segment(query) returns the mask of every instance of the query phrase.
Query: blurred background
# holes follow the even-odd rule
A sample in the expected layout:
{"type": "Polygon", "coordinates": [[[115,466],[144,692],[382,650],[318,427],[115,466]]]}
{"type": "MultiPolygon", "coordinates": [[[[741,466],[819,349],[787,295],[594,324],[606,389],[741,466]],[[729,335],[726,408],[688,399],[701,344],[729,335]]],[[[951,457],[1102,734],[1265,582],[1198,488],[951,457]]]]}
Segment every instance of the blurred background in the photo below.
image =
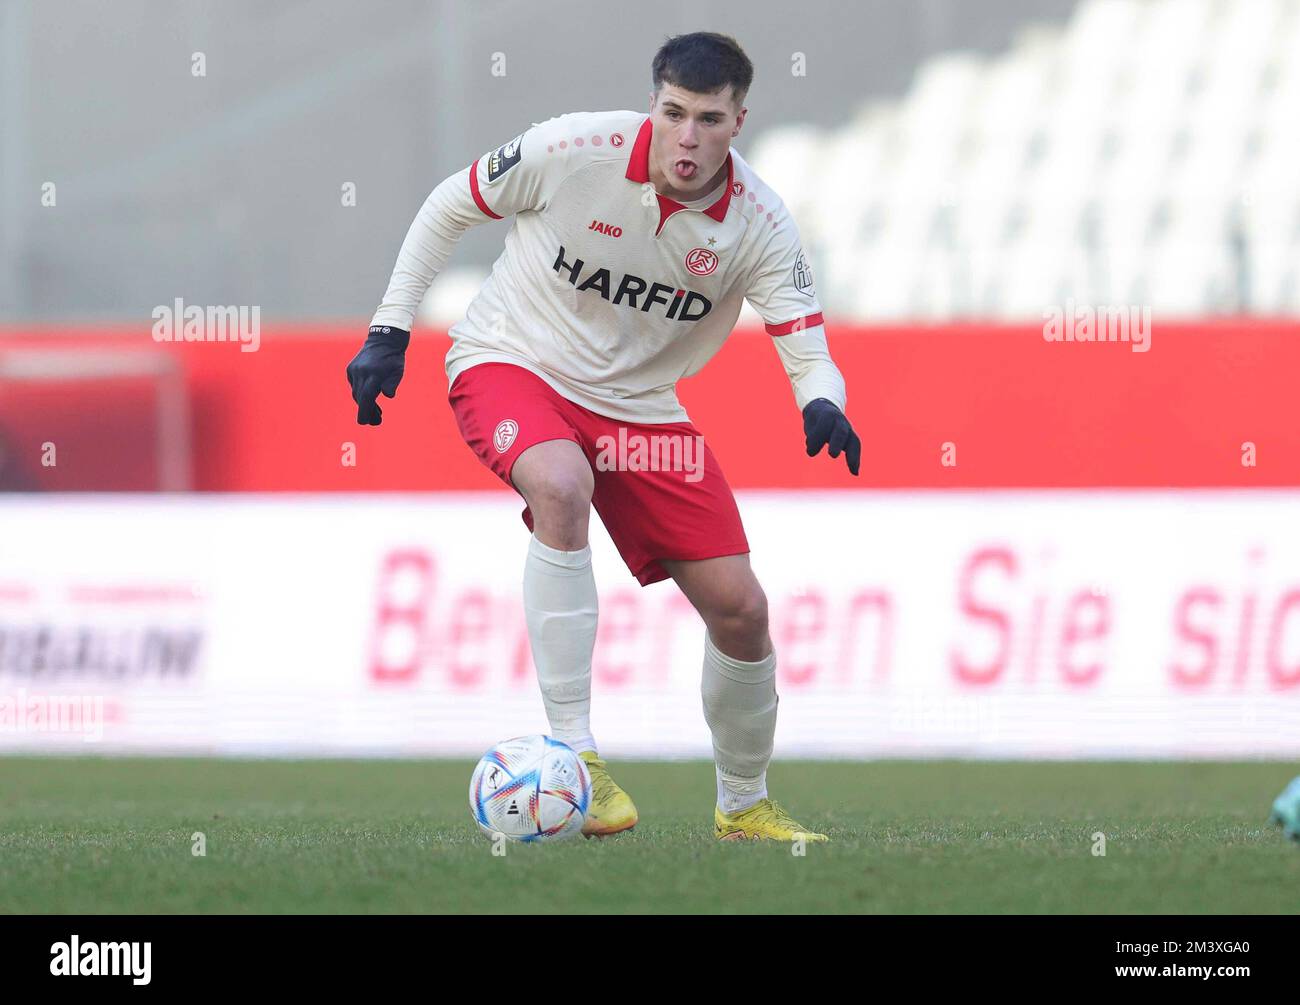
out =
{"type": "MultiPolygon", "coordinates": [[[[869,0],[855,5],[693,2],[657,6],[422,2],[173,3],[0,0],[0,749],[84,749],[92,730],[60,727],[63,703],[100,718],[95,750],[475,754],[500,737],[544,729],[517,603],[525,536],[517,501],[463,446],[444,400],[446,336],[498,256],[510,220],[469,232],[424,303],[402,387],[379,428],[359,428],[344,377],[416,209],[442,179],[539,121],[570,111],[648,108],[651,58],[666,36],[703,29],[733,34],[756,65],[738,150],[783,197],[802,233],[864,451],[862,479],[802,452],[800,418],[768,337],[748,307],[722,354],[680,394],[735,486],[774,615],[784,709],[780,750],[804,756],[1293,756],[1300,748],[1299,432],[1294,418],[1300,318],[1300,0],[869,0]],[[229,321],[228,342],[170,340],[194,305],[229,321]]],[[[643,755],[707,755],[697,696],[701,626],[670,584],[639,591],[597,527],[602,609],[595,726],[603,747],[643,755]]]]}

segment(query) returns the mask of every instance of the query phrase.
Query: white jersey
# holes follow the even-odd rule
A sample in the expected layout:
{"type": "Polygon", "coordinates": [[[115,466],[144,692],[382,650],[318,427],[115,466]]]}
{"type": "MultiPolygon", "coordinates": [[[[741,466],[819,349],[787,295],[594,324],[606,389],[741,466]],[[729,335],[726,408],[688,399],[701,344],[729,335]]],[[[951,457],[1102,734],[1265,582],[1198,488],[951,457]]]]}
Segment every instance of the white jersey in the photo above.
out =
{"type": "Polygon", "coordinates": [[[462,320],[449,329],[453,344],[446,358],[448,380],[482,362],[510,362],[531,370],[566,398],[607,417],[646,424],[687,420],[674,392],[677,381],[700,370],[732,331],[745,298],[762,318],[791,381],[798,407],[820,397],[846,407],[844,381],[829,355],[811,271],[794,222],[781,201],[733,149],[728,155],[726,181],[702,198],[684,205],[655,192],[649,178],[652,121],[644,112],[614,111],[566,114],[538,124],[440,184],[427,199],[407,235],[383,301],[371,323],[410,329],[418,305],[464,230],[486,220],[514,216],[503,252],[462,320]]]}

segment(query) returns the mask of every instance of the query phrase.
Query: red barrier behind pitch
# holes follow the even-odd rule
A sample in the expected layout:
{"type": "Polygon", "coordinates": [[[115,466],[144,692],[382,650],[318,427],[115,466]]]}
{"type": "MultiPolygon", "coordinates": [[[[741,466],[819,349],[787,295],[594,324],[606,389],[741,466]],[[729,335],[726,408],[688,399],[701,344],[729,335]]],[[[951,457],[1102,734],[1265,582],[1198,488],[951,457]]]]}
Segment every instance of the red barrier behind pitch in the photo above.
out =
{"type": "MultiPolygon", "coordinates": [[[[1163,324],[1156,319],[1148,352],[1136,353],[1128,343],[1047,343],[1039,326],[831,327],[831,349],[849,384],[849,414],[864,443],[862,478],[850,479],[842,462],[804,456],[800,416],[768,335],[739,330],[703,373],[681,384],[680,396],[736,487],[1163,487],[1300,485],[1300,424],[1296,419],[1300,324],[1263,321],[1163,324]]],[[[446,334],[417,330],[398,397],[381,401],[386,419],[381,427],[358,427],[343,369],[364,336],[364,327],[267,325],[257,352],[241,352],[238,343],[155,344],[146,325],[137,331],[55,327],[6,331],[0,338],[0,364],[22,350],[148,349],[175,357],[189,391],[194,488],[219,491],[333,491],[501,489],[460,440],[446,400],[446,334]],[[356,445],[355,467],[342,463],[348,443],[356,445]]],[[[70,426],[66,414],[100,415],[105,457],[117,449],[134,457],[153,447],[157,430],[128,431],[109,419],[115,403],[89,385],[76,392],[55,386],[39,400],[0,375],[0,427],[9,450],[44,489],[120,488],[119,483],[93,484],[71,464],[41,469],[40,445],[70,426]]]]}

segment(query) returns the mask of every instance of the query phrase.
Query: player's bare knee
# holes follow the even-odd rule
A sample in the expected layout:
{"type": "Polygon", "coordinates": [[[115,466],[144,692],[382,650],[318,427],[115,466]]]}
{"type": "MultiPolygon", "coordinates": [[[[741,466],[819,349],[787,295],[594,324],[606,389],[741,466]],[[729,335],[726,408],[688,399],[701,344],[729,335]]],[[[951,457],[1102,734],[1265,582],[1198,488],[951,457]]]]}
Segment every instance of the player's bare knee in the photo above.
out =
{"type": "Polygon", "coordinates": [[[548,441],[526,450],[516,462],[512,471],[512,481],[528,503],[535,517],[563,521],[581,518],[585,521],[594,490],[594,477],[586,457],[576,445],[566,441],[548,441]]]}
{"type": "Polygon", "coordinates": [[[593,477],[585,462],[580,466],[562,464],[550,468],[533,470],[525,481],[516,481],[517,486],[527,502],[533,517],[535,532],[545,544],[565,550],[576,550],[586,546],[592,494],[594,490],[593,477]]]}
{"type": "Polygon", "coordinates": [[[556,470],[546,472],[533,480],[523,493],[535,515],[543,513],[561,520],[584,519],[590,506],[594,485],[590,471],[556,470]]]}
{"type": "Polygon", "coordinates": [[[738,659],[750,661],[762,659],[768,646],[768,612],[766,595],[756,584],[750,588],[738,591],[730,596],[705,619],[714,642],[724,653],[738,659]]]}
{"type": "Polygon", "coordinates": [[[544,489],[548,484],[557,485],[585,481],[592,484],[592,476],[590,464],[582,449],[576,442],[566,439],[552,439],[537,443],[523,450],[513,464],[510,473],[511,482],[523,494],[544,489]]]}
{"type": "Polygon", "coordinates": [[[735,615],[739,630],[745,639],[756,646],[766,641],[768,634],[768,610],[766,596],[760,588],[755,587],[752,591],[747,592],[737,609],[735,615]]]}

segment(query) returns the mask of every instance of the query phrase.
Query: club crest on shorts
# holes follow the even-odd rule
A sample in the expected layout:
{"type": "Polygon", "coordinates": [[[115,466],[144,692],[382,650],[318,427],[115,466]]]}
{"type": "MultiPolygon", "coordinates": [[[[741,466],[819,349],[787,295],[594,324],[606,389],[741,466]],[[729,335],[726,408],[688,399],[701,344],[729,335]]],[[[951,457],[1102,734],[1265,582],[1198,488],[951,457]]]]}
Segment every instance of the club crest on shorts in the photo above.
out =
{"type": "Polygon", "coordinates": [[[715,253],[705,248],[698,247],[691,250],[685,257],[685,265],[690,272],[697,276],[708,276],[716,270],[719,260],[715,253]]]}
{"type": "Polygon", "coordinates": [[[495,429],[493,436],[493,443],[498,453],[505,453],[515,441],[519,428],[517,422],[512,419],[505,419],[500,422],[495,429]]]}

